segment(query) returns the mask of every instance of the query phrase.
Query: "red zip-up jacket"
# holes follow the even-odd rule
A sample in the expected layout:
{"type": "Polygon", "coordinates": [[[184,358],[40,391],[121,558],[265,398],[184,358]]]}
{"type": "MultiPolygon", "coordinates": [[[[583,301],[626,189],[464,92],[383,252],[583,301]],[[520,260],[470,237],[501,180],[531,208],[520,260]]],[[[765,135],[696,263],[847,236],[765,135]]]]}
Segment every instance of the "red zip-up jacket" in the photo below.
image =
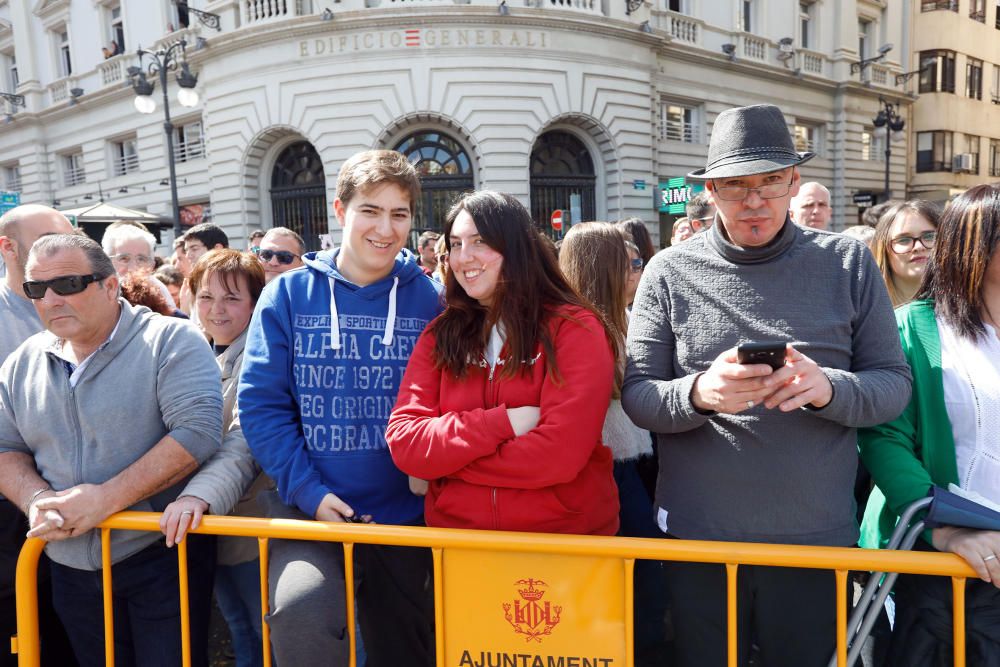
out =
{"type": "Polygon", "coordinates": [[[611,451],[601,443],[602,427],[611,397],[614,367],[612,353],[603,327],[591,311],[565,305],[548,317],[561,382],[555,383],[546,370],[546,357],[540,345],[528,372],[502,379],[500,363],[492,369],[483,361],[460,380],[447,370],[435,369],[433,354],[435,338],[428,327],[419,339],[409,361],[385,436],[396,464],[405,473],[431,482],[425,501],[425,520],[429,526],[538,532],[611,535],[617,533],[619,508],[611,451]],[[505,409],[532,405],[541,408],[538,426],[520,437],[515,435],[505,409]]]}

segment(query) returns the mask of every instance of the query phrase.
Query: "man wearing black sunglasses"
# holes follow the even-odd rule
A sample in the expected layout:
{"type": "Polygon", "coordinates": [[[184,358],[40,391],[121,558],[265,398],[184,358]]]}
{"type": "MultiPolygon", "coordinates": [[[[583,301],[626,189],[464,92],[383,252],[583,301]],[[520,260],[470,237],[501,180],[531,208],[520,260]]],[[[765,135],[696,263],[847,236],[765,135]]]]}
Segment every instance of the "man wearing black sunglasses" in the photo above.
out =
{"type": "MultiPolygon", "coordinates": [[[[0,369],[0,486],[0,491],[28,517],[29,535],[48,541],[54,605],[81,664],[103,664],[101,569],[100,541],[92,530],[109,515],[126,509],[160,511],[175,498],[189,475],[221,446],[222,402],[220,375],[209,348],[195,329],[175,319],[157,316],[120,298],[118,281],[112,261],[92,239],[74,234],[55,234],[38,239],[29,253],[22,287],[47,330],[30,337],[0,369]]],[[[161,655],[165,664],[181,664],[180,619],[175,556],[155,534],[114,531],[111,538],[116,602],[115,626],[132,629],[116,636],[116,658],[124,664],[135,664],[137,656],[161,655]]],[[[214,541],[194,535],[188,540],[192,654],[195,664],[206,665],[214,541]]]]}
{"type": "MultiPolygon", "coordinates": [[[[12,209],[0,217],[0,254],[7,269],[6,278],[0,281],[0,365],[25,340],[44,328],[34,307],[23,291],[24,272],[29,251],[34,241],[45,235],[71,233],[74,229],[61,213],[46,206],[28,204],[12,209]]],[[[10,636],[16,633],[14,586],[14,578],[17,555],[21,548],[28,525],[24,516],[15,504],[4,498],[0,498],[0,597],[0,636],[10,636]]],[[[42,664],[68,665],[73,663],[72,653],[65,639],[61,625],[51,605],[51,596],[43,593],[39,597],[40,606],[39,615],[44,641],[42,664]]],[[[42,557],[40,581],[44,591],[48,589],[47,557],[42,557]]],[[[0,657],[0,666],[9,664],[0,657]]]]}
{"type": "Polygon", "coordinates": [[[284,227],[278,227],[268,230],[261,241],[256,252],[264,268],[266,284],[270,282],[282,273],[303,266],[302,256],[305,252],[305,245],[301,236],[292,230],[284,227]]]}

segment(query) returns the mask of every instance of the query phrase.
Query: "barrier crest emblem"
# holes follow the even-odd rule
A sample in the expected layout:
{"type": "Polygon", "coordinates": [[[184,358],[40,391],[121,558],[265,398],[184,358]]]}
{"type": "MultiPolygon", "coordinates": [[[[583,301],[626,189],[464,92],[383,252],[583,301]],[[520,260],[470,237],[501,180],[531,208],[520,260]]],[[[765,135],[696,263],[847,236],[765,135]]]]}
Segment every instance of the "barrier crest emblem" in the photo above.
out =
{"type": "Polygon", "coordinates": [[[548,600],[543,600],[548,585],[544,581],[529,578],[516,581],[514,586],[518,596],[511,601],[503,603],[505,618],[512,627],[515,633],[524,635],[526,642],[536,641],[541,643],[543,636],[551,635],[552,631],[560,621],[562,607],[548,600]]]}

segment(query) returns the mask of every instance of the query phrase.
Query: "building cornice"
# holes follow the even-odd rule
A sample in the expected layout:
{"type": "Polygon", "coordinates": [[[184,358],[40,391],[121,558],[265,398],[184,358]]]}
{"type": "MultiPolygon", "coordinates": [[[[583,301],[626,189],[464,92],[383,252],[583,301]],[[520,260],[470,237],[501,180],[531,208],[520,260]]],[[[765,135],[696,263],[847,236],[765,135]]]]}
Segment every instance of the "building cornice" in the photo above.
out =
{"type": "Polygon", "coordinates": [[[368,9],[336,13],[336,23],[321,20],[317,14],[254,26],[248,26],[216,36],[209,36],[209,49],[203,52],[189,52],[189,59],[194,63],[211,57],[211,52],[228,52],[255,48],[278,41],[291,41],[305,37],[326,36],[354,30],[372,31],[382,29],[427,27],[445,24],[452,26],[488,26],[494,29],[514,27],[533,30],[550,29],[626,39],[655,49],[672,38],[664,32],[644,33],[636,23],[572,12],[562,12],[556,17],[551,9],[518,8],[509,15],[501,18],[494,7],[465,5],[456,7],[440,6],[404,10],[394,7],[390,10],[368,9]]]}

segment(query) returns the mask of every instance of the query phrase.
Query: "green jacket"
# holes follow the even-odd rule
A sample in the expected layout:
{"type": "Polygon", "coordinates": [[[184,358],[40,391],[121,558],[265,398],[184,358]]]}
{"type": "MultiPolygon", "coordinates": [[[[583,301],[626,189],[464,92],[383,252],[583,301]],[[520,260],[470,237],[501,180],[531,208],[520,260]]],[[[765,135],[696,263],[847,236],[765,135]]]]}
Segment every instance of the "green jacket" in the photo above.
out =
{"type": "MultiPolygon", "coordinates": [[[[932,301],[916,301],[896,309],[896,318],[904,354],[912,370],[913,382],[911,399],[903,413],[895,420],[876,427],[859,429],[859,441],[862,460],[870,472],[876,485],[868,502],[862,527],[860,545],[867,548],[880,548],[887,541],[901,512],[911,503],[928,495],[932,485],[947,488],[948,484],[958,482],[955,447],[944,401],[941,361],[941,345],[932,301]]],[[[924,538],[930,543],[929,531],[925,531],[924,538]]]]}

